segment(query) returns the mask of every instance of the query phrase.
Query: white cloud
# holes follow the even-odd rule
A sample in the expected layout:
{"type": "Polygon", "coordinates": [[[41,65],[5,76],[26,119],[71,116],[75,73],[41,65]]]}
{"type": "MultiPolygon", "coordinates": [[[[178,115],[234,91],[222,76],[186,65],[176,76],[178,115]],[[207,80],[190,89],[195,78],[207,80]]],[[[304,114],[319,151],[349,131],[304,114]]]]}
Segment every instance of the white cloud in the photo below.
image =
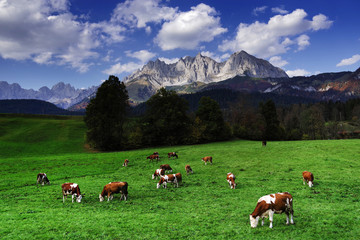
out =
{"type": "Polygon", "coordinates": [[[109,68],[103,71],[103,73],[110,75],[118,75],[124,73],[131,73],[138,69],[139,69],[144,65],[137,63],[134,62],[130,62],[125,64],[118,63],[113,65],[109,68]]]}
{"type": "Polygon", "coordinates": [[[146,50],[139,50],[141,51],[133,52],[127,51],[126,54],[127,56],[138,59],[143,64],[147,62],[151,59],[156,56],[156,54],[148,51],[146,50]]]}
{"type": "Polygon", "coordinates": [[[360,62],[360,56],[359,54],[355,54],[357,55],[354,55],[350,58],[344,59],[339,62],[336,66],[338,67],[351,65],[357,63],[359,60],[360,62]]]}
{"type": "Polygon", "coordinates": [[[180,13],[172,20],[164,23],[155,40],[156,43],[160,46],[162,50],[172,50],[177,48],[188,49],[194,49],[198,47],[201,42],[210,42],[217,36],[227,31],[227,29],[220,26],[220,18],[216,16],[217,14],[214,8],[201,3],[195,7],[192,7],[190,11],[180,13]]]}
{"type": "Polygon", "coordinates": [[[304,50],[306,47],[310,45],[309,38],[310,40],[309,36],[308,36],[304,34],[300,36],[296,39],[298,46],[298,51],[304,50]]]}
{"type": "Polygon", "coordinates": [[[253,9],[252,14],[256,16],[258,16],[259,13],[264,13],[267,8],[267,6],[262,6],[260,7],[255,7],[257,8],[253,9]]]}
{"type": "Polygon", "coordinates": [[[288,14],[288,11],[284,9],[282,8],[284,7],[275,7],[270,10],[274,13],[283,14],[281,15],[288,14]]]}
{"type": "Polygon", "coordinates": [[[53,64],[70,66],[81,72],[86,72],[93,63],[91,61],[99,55],[96,50],[103,43],[109,43],[122,41],[124,37],[120,35],[124,28],[105,22],[98,23],[80,22],[81,18],[72,14],[69,10],[70,3],[69,0],[12,0],[10,1],[0,1],[0,56],[5,59],[22,60],[30,60],[40,64],[53,64]]]}
{"type": "Polygon", "coordinates": [[[168,58],[161,57],[158,59],[166,63],[167,64],[171,64],[175,63],[179,61],[179,58],[172,58],[170,59],[168,58]]]}
{"type": "Polygon", "coordinates": [[[304,69],[297,69],[295,70],[290,70],[286,71],[286,72],[289,77],[300,76],[308,76],[312,74],[304,69]]]}
{"type": "Polygon", "coordinates": [[[271,64],[275,66],[280,68],[288,64],[289,63],[285,60],[284,60],[279,56],[274,56],[270,58],[269,61],[271,64]]]}
{"type": "Polygon", "coordinates": [[[111,22],[119,22],[131,26],[131,27],[144,28],[148,25],[146,24],[150,22],[160,23],[165,20],[172,20],[178,11],[177,8],[173,8],[160,5],[161,0],[127,0],[123,3],[119,3],[113,12],[111,22]]]}
{"type": "Polygon", "coordinates": [[[238,27],[235,39],[231,40],[226,40],[218,47],[222,51],[231,51],[233,52],[243,50],[247,51],[248,53],[262,58],[266,58],[285,53],[290,49],[293,44],[298,43],[298,51],[310,44],[309,42],[309,38],[306,39],[304,32],[311,31],[316,31],[329,28],[332,23],[327,17],[321,14],[314,16],[312,21],[306,19],[307,13],[301,9],[297,9],[291,13],[284,15],[278,15],[274,16],[266,23],[262,23],[257,21],[251,24],[240,23],[238,27]],[[300,35],[304,35],[298,39],[297,39],[300,35]]]}
{"type": "Polygon", "coordinates": [[[221,56],[209,51],[203,51],[202,50],[201,55],[209,57],[216,61],[220,63],[221,62],[228,59],[230,56],[230,54],[226,53],[221,55],[221,56]]]}

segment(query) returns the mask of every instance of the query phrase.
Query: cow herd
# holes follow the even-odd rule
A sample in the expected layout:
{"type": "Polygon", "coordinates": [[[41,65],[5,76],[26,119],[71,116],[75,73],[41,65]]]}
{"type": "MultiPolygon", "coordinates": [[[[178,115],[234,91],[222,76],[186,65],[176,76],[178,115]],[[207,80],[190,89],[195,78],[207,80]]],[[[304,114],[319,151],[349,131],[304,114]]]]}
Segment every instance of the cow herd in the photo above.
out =
{"type": "MultiPolygon", "coordinates": [[[[271,194],[261,197],[258,201],[254,211],[249,215],[250,219],[250,224],[252,228],[257,227],[260,217],[262,221],[262,225],[264,225],[264,218],[269,217],[270,224],[269,228],[273,228],[273,217],[274,213],[278,214],[285,213],[287,218],[286,222],[287,226],[289,223],[294,224],[293,215],[293,199],[291,194],[287,192],[271,194]]],[[[167,183],[171,183],[178,188],[180,182],[182,182],[182,177],[181,173],[171,174],[165,174],[173,171],[169,164],[162,164],[158,170],[157,168],[152,176],[152,179],[160,178],[156,188],[162,187],[167,188],[167,183]]],[[[99,201],[102,202],[107,195],[107,201],[113,200],[113,194],[121,193],[120,200],[127,200],[128,194],[128,182],[110,182],[104,186],[102,191],[99,195],[99,201]]],[[[79,185],[75,183],[65,183],[61,185],[63,196],[63,201],[64,203],[68,195],[72,195],[72,202],[74,202],[74,198],[79,204],[81,202],[82,196],[79,185]]],[[[303,177],[303,185],[308,184],[309,188],[313,187],[314,176],[311,172],[305,171],[302,173],[303,177]]],[[[231,189],[236,189],[236,184],[235,182],[236,178],[233,173],[229,172],[226,177],[226,179],[231,189]]],[[[47,173],[39,173],[37,176],[37,184],[51,184],[46,174],[47,173]]],[[[160,158],[158,152],[155,152],[146,158],[151,161],[155,159],[158,161],[160,158]]],[[[207,156],[201,159],[206,165],[208,161],[212,164],[212,156],[207,156]]],[[[193,173],[193,171],[190,165],[185,165],[186,174],[193,173]]],[[[174,152],[168,153],[168,158],[178,158],[178,155],[174,152]]],[[[127,167],[130,160],[125,159],[122,166],[127,167]]]]}

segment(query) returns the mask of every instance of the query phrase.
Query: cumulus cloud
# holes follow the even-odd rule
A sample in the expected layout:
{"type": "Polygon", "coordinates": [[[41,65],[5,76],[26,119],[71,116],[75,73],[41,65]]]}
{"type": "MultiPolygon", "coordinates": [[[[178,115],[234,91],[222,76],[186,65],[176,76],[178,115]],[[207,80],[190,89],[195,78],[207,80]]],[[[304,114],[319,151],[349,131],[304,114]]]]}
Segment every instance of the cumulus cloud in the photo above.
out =
{"type": "Polygon", "coordinates": [[[302,76],[308,76],[312,74],[304,69],[297,69],[295,70],[290,70],[286,71],[286,72],[289,77],[302,76]]]}
{"type": "Polygon", "coordinates": [[[140,69],[143,65],[143,64],[132,62],[131,62],[124,64],[118,63],[113,65],[109,68],[103,71],[103,73],[110,75],[116,75],[124,73],[131,73],[138,69],[140,69]]]}
{"type": "Polygon", "coordinates": [[[274,16],[266,23],[262,23],[257,21],[251,24],[240,23],[238,27],[235,39],[231,40],[224,40],[222,44],[218,47],[222,51],[231,51],[233,52],[243,50],[247,51],[248,53],[262,58],[266,58],[285,53],[297,42],[298,50],[302,50],[310,44],[308,35],[303,34],[308,31],[316,31],[329,28],[333,23],[324,15],[320,14],[315,16],[310,20],[306,19],[307,13],[302,9],[297,9],[291,13],[284,15],[278,15],[274,16]]]}
{"type": "Polygon", "coordinates": [[[146,50],[142,50],[135,52],[127,51],[126,54],[129,57],[135,58],[141,61],[139,62],[143,64],[149,61],[151,59],[156,56],[156,54],[148,51],[146,50]]]}
{"type": "Polygon", "coordinates": [[[161,57],[158,59],[166,63],[167,64],[171,64],[175,63],[179,61],[179,58],[169,58],[161,57]]]}
{"type": "Polygon", "coordinates": [[[172,50],[177,48],[186,49],[194,49],[198,47],[201,42],[210,42],[217,36],[227,31],[227,29],[221,27],[220,18],[216,17],[217,13],[215,9],[205,4],[201,3],[195,7],[192,7],[190,11],[178,13],[173,20],[164,23],[155,40],[162,50],[172,50]]]}
{"type": "Polygon", "coordinates": [[[256,16],[258,16],[259,13],[264,13],[267,8],[267,6],[262,6],[260,7],[255,7],[257,8],[253,9],[252,14],[256,16]]]}
{"type": "Polygon", "coordinates": [[[274,56],[270,58],[269,61],[271,64],[275,66],[280,68],[288,64],[289,63],[285,60],[284,60],[279,56],[274,56]]]}
{"type": "Polygon", "coordinates": [[[104,42],[118,42],[124,40],[120,33],[124,30],[122,27],[113,25],[106,22],[96,23],[80,22],[81,17],[74,16],[69,10],[70,4],[68,0],[14,0],[10,1],[0,1],[0,56],[5,59],[24,60],[31,60],[39,64],[54,64],[71,66],[81,72],[86,72],[92,64],[91,59],[99,57],[96,49],[104,42]]]}
{"type": "Polygon", "coordinates": [[[357,55],[354,55],[350,58],[344,59],[339,62],[336,66],[338,67],[352,65],[358,62],[359,60],[360,62],[360,56],[359,54],[355,54],[357,55]]]}
{"type": "Polygon", "coordinates": [[[283,14],[288,14],[288,11],[284,9],[282,8],[284,7],[275,7],[270,10],[274,13],[285,15],[283,14]]]}
{"type": "MultiPolygon", "coordinates": [[[[160,23],[166,20],[172,20],[176,14],[178,10],[177,8],[173,8],[160,5],[161,0],[128,0],[123,3],[118,4],[113,13],[111,20],[113,22],[120,22],[127,25],[132,27],[143,28],[147,27],[147,23],[151,22],[160,23]]],[[[146,31],[150,31],[147,28],[146,31]]]]}

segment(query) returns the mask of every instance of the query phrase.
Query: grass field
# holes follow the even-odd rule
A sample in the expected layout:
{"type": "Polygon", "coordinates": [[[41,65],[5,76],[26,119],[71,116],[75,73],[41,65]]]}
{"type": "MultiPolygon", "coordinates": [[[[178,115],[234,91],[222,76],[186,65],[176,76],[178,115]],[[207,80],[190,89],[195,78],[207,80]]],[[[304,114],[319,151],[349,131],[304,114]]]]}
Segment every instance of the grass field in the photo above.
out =
{"type": "Polygon", "coordinates": [[[201,145],[154,148],[123,152],[101,153],[88,153],[83,147],[84,122],[77,118],[55,119],[26,118],[6,116],[0,119],[0,163],[1,167],[0,198],[1,203],[0,218],[0,239],[7,239],[177,239],[359,239],[360,209],[359,199],[360,195],[360,155],[359,140],[302,141],[287,142],[268,142],[267,147],[262,147],[260,142],[248,141],[233,141],[201,145]],[[265,226],[251,229],[249,222],[249,215],[254,209],[258,199],[265,194],[287,191],[293,195],[295,225],[285,226],[285,214],[274,216],[274,229],[269,229],[269,222],[265,219],[265,226]],[[169,163],[175,171],[183,173],[183,182],[178,189],[169,184],[167,189],[156,189],[157,181],[150,178],[153,173],[162,163],[169,163]],[[120,195],[115,195],[113,201],[100,203],[98,196],[104,185],[111,181],[127,181],[129,185],[128,201],[119,201],[120,195]],[[65,203],[62,202],[61,184],[65,182],[77,182],[85,195],[81,203],[72,203],[69,197],[65,203]],[[313,172],[315,177],[314,185],[312,189],[302,183],[301,173],[305,170],[313,172]],[[40,172],[46,172],[51,182],[49,186],[36,187],[36,175],[40,172]],[[226,174],[231,171],[236,175],[237,189],[231,190],[226,180],[226,174]],[[162,161],[150,163],[145,157],[158,150],[162,161]],[[213,156],[213,165],[204,165],[200,158],[209,155],[213,156]],[[190,164],[195,173],[187,176],[184,170],[185,164],[190,164]],[[179,159],[166,159],[169,151],[177,151],[179,159]],[[126,157],[131,161],[126,169],[121,166],[126,157]],[[59,132],[59,126],[67,126],[67,133],[59,132]],[[63,140],[74,133],[73,137],[68,138],[71,144],[63,140]],[[38,140],[31,140],[33,134],[38,140]]]}

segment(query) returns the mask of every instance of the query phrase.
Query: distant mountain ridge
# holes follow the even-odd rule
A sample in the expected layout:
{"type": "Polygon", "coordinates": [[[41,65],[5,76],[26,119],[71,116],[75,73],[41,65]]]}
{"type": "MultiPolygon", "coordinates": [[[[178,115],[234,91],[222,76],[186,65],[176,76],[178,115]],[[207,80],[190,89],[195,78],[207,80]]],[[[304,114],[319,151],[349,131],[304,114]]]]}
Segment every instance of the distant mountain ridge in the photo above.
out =
{"type": "Polygon", "coordinates": [[[98,87],[94,86],[86,89],[75,89],[72,85],[60,82],[55,85],[50,89],[47,87],[41,87],[38,91],[31,89],[23,89],[20,85],[16,83],[10,84],[4,81],[0,81],[0,99],[4,100],[7,99],[34,99],[46,101],[52,103],[61,108],[65,109],[79,102],[96,91],[98,87]]]}
{"type": "Polygon", "coordinates": [[[212,59],[199,53],[196,57],[187,57],[179,59],[176,63],[168,64],[158,59],[155,61],[150,61],[141,69],[135,72],[123,80],[127,87],[131,99],[141,102],[145,101],[156,92],[159,88],[169,86],[178,86],[201,82],[206,84],[218,82],[238,76],[246,76],[258,78],[289,78],[285,71],[272,65],[267,61],[250,55],[244,51],[233,53],[226,61],[219,63],[212,59]]]}

